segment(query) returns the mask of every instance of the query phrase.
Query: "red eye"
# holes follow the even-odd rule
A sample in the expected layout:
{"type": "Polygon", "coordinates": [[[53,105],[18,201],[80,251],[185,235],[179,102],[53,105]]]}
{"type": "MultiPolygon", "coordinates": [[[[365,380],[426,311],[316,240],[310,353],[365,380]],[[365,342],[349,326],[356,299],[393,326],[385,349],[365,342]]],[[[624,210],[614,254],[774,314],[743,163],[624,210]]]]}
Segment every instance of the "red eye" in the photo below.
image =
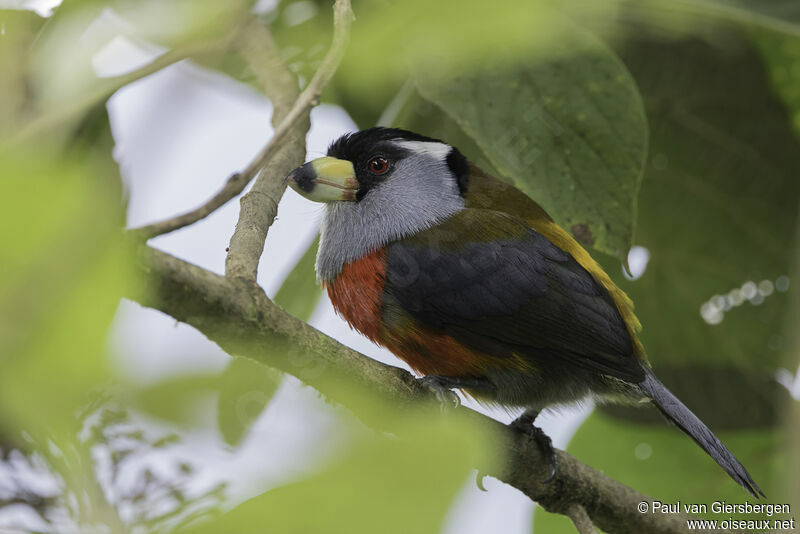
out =
{"type": "Polygon", "coordinates": [[[370,172],[376,175],[381,175],[387,172],[389,168],[389,163],[387,159],[380,156],[378,156],[371,159],[368,164],[368,168],[370,172]]]}

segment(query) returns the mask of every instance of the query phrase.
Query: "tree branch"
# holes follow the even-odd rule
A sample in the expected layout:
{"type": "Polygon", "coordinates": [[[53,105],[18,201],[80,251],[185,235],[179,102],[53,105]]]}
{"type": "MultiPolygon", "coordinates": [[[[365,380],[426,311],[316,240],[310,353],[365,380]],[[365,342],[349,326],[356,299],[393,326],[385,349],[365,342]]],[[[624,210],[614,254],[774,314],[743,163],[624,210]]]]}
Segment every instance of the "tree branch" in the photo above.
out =
{"type": "Polygon", "coordinates": [[[295,78],[280,59],[279,51],[268,30],[253,17],[242,29],[242,34],[235,45],[252,67],[273,107],[273,124],[277,126],[272,138],[243,170],[230,176],[223,187],[204,204],[186,213],[130,231],[140,239],[149,239],[190,225],[204,218],[241,193],[271,158],[275,158],[270,173],[263,173],[251,192],[255,196],[265,195],[274,205],[265,213],[250,207],[256,203],[244,196],[237,230],[231,240],[230,252],[226,260],[226,271],[255,280],[255,272],[263,247],[264,238],[258,246],[258,234],[266,235],[266,230],[277,213],[277,200],[283,189],[280,180],[294,167],[301,163],[305,155],[305,138],[310,110],[316,105],[323,89],[334,73],[344,53],[353,17],[349,0],[338,0],[334,6],[334,34],[332,46],[306,89],[300,95],[295,78]]]}
{"type": "MultiPolygon", "coordinates": [[[[306,89],[302,92],[281,122],[267,146],[255,159],[258,169],[274,156],[273,164],[260,175],[250,192],[242,198],[239,220],[230,242],[229,252],[226,261],[226,276],[255,282],[259,260],[262,254],[267,232],[277,213],[277,205],[285,187],[282,180],[292,168],[302,163],[305,155],[305,133],[310,111],[317,103],[324,87],[333,75],[344,54],[349,37],[353,15],[349,0],[336,0],[334,7],[334,32],[332,45],[306,89]]],[[[274,114],[278,115],[283,111],[276,105],[274,114]]]]}
{"type": "Polygon", "coordinates": [[[566,515],[571,519],[579,534],[598,534],[588,514],[581,504],[577,503],[573,503],[567,510],[566,515]]]}
{"type": "MultiPolygon", "coordinates": [[[[330,398],[349,408],[367,424],[382,430],[386,420],[373,412],[365,413],[360,403],[350,401],[349,390],[360,387],[390,399],[392,409],[403,410],[415,403],[433,399],[433,395],[408,372],[373,360],[343,345],[282,310],[268,299],[261,288],[254,284],[242,284],[198,267],[144,245],[141,257],[141,267],[152,282],[148,293],[132,296],[142,304],[159,310],[198,329],[229,354],[243,356],[291,374],[330,398]]],[[[558,468],[555,480],[543,484],[548,465],[536,444],[523,433],[463,407],[452,411],[452,417],[465,417],[488,428],[498,439],[506,458],[506,465],[484,472],[520,490],[550,512],[576,517],[575,506],[580,505],[592,523],[609,533],[643,533],[668,534],[688,532],[686,520],[693,517],[683,514],[663,514],[639,513],[637,506],[643,501],[650,503],[650,498],[606,476],[562,451],[558,451],[558,468]]]]}

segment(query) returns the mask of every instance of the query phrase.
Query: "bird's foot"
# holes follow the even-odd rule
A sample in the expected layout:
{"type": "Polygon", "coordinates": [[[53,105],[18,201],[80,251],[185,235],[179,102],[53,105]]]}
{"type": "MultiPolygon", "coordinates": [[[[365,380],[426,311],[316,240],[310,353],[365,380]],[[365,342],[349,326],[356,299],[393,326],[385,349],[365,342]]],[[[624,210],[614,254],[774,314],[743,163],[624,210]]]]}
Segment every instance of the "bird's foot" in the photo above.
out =
{"type": "Polygon", "coordinates": [[[445,413],[454,408],[458,408],[461,404],[458,395],[451,390],[452,386],[446,378],[438,375],[428,375],[421,378],[417,379],[419,383],[429,389],[437,397],[442,412],[445,413]]]}
{"type": "Polygon", "coordinates": [[[511,423],[512,428],[518,429],[527,434],[529,438],[536,443],[548,466],[548,475],[540,482],[549,483],[555,478],[557,467],[557,457],[553,447],[551,438],[540,428],[534,425],[535,420],[539,413],[538,411],[526,411],[511,423]]]}

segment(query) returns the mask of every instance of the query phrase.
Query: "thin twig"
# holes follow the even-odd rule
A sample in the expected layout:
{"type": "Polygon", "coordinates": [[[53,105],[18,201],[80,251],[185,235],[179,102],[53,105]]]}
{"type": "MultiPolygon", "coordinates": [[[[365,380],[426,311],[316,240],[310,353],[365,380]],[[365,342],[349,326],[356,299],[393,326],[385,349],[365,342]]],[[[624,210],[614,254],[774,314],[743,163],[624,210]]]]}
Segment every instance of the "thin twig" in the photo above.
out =
{"type": "MultiPolygon", "coordinates": [[[[291,131],[307,119],[310,109],[317,104],[321,92],[335,71],[341,59],[348,39],[352,17],[349,0],[337,2],[334,7],[334,36],[331,48],[306,89],[298,97],[295,79],[280,59],[278,50],[267,29],[254,20],[243,29],[241,38],[237,42],[240,51],[249,61],[273,106],[273,122],[278,124],[271,139],[243,170],[229,177],[226,183],[214,196],[201,206],[178,216],[132,230],[131,232],[141,238],[148,239],[188,226],[204,218],[241,193],[270,159],[274,157],[291,131]]],[[[240,240],[234,234],[230,248],[235,257],[240,240]]],[[[243,227],[241,217],[236,229],[243,227]]],[[[230,252],[225,265],[232,261],[230,252]]],[[[274,213],[268,220],[274,220],[274,213]]]]}
{"type": "Polygon", "coordinates": [[[566,515],[571,519],[579,534],[597,534],[596,529],[584,507],[578,503],[572,503],[567,510],[566,515]]]}
{"type": "Polygon", "coordinates": [[[305,129],[297,126],[307,124],[310,111],[318,102],[323,89],[333,75],[343,56],[349,37],[353,16],[349,0],[336,0],[334,7],[334,32],[332,45],[306,89],[302,92],[275,132],[269,143],[253,161],[254,174],[271,158],[281,151],[267,172],[262,173],[254,185],[252,191],[242,198],[239,220],[230,242],[229,251],[226,261],[226,276],[255,281],[259,259],[262,253],[268,229],[277,214],[278,201],[284,190],[282,179],[293,167],[301,163],[305,155],[304,139],[305,129]],[[284,142],[290,134],[293,142],[284,142]]]}

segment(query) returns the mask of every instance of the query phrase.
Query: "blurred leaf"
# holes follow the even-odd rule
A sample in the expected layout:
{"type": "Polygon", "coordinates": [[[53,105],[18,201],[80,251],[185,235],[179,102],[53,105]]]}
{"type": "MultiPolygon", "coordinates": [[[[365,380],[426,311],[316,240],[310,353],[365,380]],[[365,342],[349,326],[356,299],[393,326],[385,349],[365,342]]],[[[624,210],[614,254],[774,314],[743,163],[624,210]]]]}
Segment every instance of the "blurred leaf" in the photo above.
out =
{"type": "Polygon", "coordinates": [[[647,127],[639,95],[630,75],[613,53],[593,37],[573,26],[562,22],[556,39],[549,43],[547,56],[518,58],[513,65],[489,66],[461,74],[437,74],[423,69],[414,76],[421,95],[437,104],[473,139],[499,171],[521,189],[542,204],[556,221],[586,244],[621,257],[627,253],[632,238],[637,197],[647,142],[647,127]]]}
{"type": "MultiPolygon", "coordinates": [[[[789,272],[792,258],[791,236],[794,230],[800,195],[800,149],[784,106],[773,95],[758,57],[747,42],[733,33],[728,35],[730,46],[723,50],[696,39],[672,44],[642,40],[630,42],[621,51],[643,94],[651,128],[651,153],[640,197],[637,243],[648,250],[651,258],[640,280],[618,280],[622,288],[633,298],[644,327],[642,338],[657,372],[661,364],[721,366],[772,373],[780,361],[781,327],[787,304],[786,294],[774,289],[777,278],[789,272]]],[[[738,403],[747,397],[736,392],[738,403]]],[[[619,275],[619,267],[608,270],[619,275]]]]}
{"type": "Polygon", "coordinates": [[[68,1],[59,6],[37,37],[28,62],[30,73],[30,89],[35,104],[36,120],[46,122],[40,129],[48,129],[50,125],[45,119],[58,123],[107,97],[110,90],[109,81],[96,75],[96,64],[110,57],[117,51],[115,40],[122,38],[134,46],[156,47],[177,48],[212,42],[228,35],[242,18],[250,4],[249,0],[239,0],[222,4],[208,0],[175,0],[168,2],[157,0],[120,0],[106,1],[89,0],[85,1],[68,1]]]}
{"type": "Polygon", "coordinates": [[[408,77],[409,67],[422,68],[435,73],[439,68],[461,72],[468,71],[488,60],[494,63],[505,62],[536,52],[544,54],[561,29],[552,24],[558,16],[549,1],[504,0],[488,3],[477,0],[445,0],[434,2],[422,0],[410,0],[402,3],[386,2],[357,2],[353,7],[358,19],[353,28],[352,40],[342,64],[340,82],[348,84],[349,90],[364,97],[366,105],[370,107],[374,92],[381,95],[388,86],[390,95],[394,93],[408,77]]]}
{"type": "MultiPolygon", "coordinates": [[[[766,16],[772,18],[777,22],[781,21],[790,23],[794,25],[800,25],[800,4],[792,0],[716,0],[711,4],[717,4],[723,8],[725,7],[740,8],[755,14],[766,16]]],[[[705,2],[698,2],[702,5],[705,2]]]]}
{"type": "MultiPolygon", "coordinates": [[[[738,503],[748,501],[748,494],[737,484],[687,436],[678,430],[663,423],[658,425],[640,425],[629,423],[595,412],[584,423],[570,442],[568,452],[585,463],[604,472],[608,476],[663,502],[704,503],[710,506],[715,501],[738,503]]],[[[780,490],[779,476],[787,460],[787,450],[779,454],[774,453],[781,441],[781,436],[777,431],[765,432],[752,432],[722,433],[719,437],[734,453],[769,497],[768,502],[779,503],[788,502],[780,490]]],[[[574,533],[574,527],[561,516],[547,513],[537,508],[534,517],[534,532],[551,534],[574,533]]],[[[698,514],[711,519],[727,519],[730,515],[709,514],[698,514]]],[[[764,519],[763,514],[753,518],[764,519]]]]}
{"type": "Polygon", "coordinates": [[[242,442],[253,424],[264,410],[276,392],[283,377],[281,373],[274,369],[247,359],[234,357],[222,375],[219,389],[218,410],[218,427],[224,439],[229,445],[236,446],[242,442]]]}
{"type": "Polygon", "coordinates": [[[273,300],[287,312],[305,321],[309,320],[321,297],[321,287],[316,283],[315,265],[316,255],[319,242],[319,236],[311,244],[284,281],[273,300]]]}
{"type": "Polygon", "coordinates": [[[67,147],[53,145],[45,138],[38,140],[37,146],[17,145],[12,149],[0,146],[0,262],[3,272],[0,282],[0,408],[4,420],[35,434],[46,429],[57,433],[69,428],[88,393],[109,378],[105,350],[107,330],[122,293],[133,280],[133,256],[121,233],[124,215],[118,170],[111,156],[112,139],[104,106],[87,115],[84,125],[70,134],[67,147]]]}
{"type": "MultiPolygon", "coordinates": [[[[294,1],[281,1],[275,9],[261,17],[269,25],[275,39],[281,50],[282,58],[289,68],[299,76],[303,85],[311,79],[331,44],[333,32],[333,3],[326,0],[298,0],[294,1]]],[[[359,10],[357,4],[353,10],[359,10]]]]}
{"type": "Polygon", "coordinates": [[[567,0],[559,3],[559,7],[573,19],[582,23],[608,38],[622,37],[635,33],[641,36],[648,35],[653,38],[666,39],[693,37],[724,44],[724,37],[715,34],[721,24],[800,37],[800,4],[792,0],[614,0],[603,2],[594,2],[590,0],[567,0]]]}
{"type": "Polygon", "coordinates": [[[800,135],[800,38],[787,36],[772,32],[760,31],[752,31],[751,35],[768,70],[774,88],[789,109],[797,135],[800,135]]]}
{"type": "Polygon", "coordinates": [[[153,385],[137,388],[134,394],[133,402],[139,410],[158,418],[185,425],[201,425],[208,405],[204,403],[215,394],[220,383],[220,376],[213,374],[201,374],[175,377],[163,380],[153,385]]]}
{"type": "MultiPolygon", "coordinates": [[[[445,420],[434,410],[397,416],[397,410],[388,410],[392,421],[385,421],[400,438],[368,435],[360,437],[344,454],[320,472],[304,480],[269,491],[238,506],[220,518],[185,530],[192,533],[237,532],[243,534],[268,531],[285,533],[316,532],[359,534],[379,532],[383,534],[430,533],[440,532],[453,498],[466,480],[475,461],[487,457],[491,449],[487,437],[478,429],[459,420],[445,420]]],[[[364,398],[360,401],[369,405],[379,401],[364,398]]],[[[343,425],[335,425],[341,431],[343,425]]]]}
{"type": "Polygon", "coordinates": [[[222,37],[234,28],[251,6],[251,0],[235,0],[222,3],[211,0],[173,0],[166,2],[159,0],[112,0],[111,8],[135,28],[130,36],[170,47],[222,37]]]}
{"type": "MultiPolygon", "coordinates": [[[[700,13],[709,15],[719,20],[726,20],[738,22],[773,30],[800,35],[800,4],[793,0],[682,0],[677,3],[677,10],[681,10],[693,15],[700,13]]],[[[674,6],[669,6],[670,2],[663,0],[657,0],[663,5],[676,9],[674,6]]]]}
{"type": "Polygon", "coordinates": [[[0,108],[0,137],[15,133],[14,126],[21,118],[29,104],[29,67],[28,63],[31,45],[40,31],[46,20],[31,12],[0,9],[0,27],[2,31],[0,53],[0,108]]]}

